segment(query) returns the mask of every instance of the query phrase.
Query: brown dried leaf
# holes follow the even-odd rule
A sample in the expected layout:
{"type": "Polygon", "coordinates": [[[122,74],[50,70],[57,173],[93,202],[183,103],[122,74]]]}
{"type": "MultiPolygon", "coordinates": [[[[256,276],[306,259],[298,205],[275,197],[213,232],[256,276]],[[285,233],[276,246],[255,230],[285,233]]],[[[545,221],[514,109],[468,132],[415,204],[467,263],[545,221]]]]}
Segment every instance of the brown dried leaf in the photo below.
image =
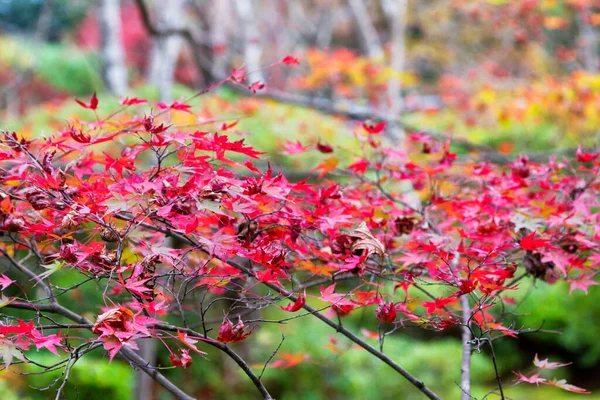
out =
{"type": "Polygon", "coordinates": [[[366,250],[370,254],[377,254],[383,257],[385,253],[385,249],[382,243],[376,238],[373,235],[367,226],[365,222],[362,222],[359,227],[354,230],[355,231],[349,235],[355,240],[352,245],[351,250],[353,254],[358,250],[366,250]]]}

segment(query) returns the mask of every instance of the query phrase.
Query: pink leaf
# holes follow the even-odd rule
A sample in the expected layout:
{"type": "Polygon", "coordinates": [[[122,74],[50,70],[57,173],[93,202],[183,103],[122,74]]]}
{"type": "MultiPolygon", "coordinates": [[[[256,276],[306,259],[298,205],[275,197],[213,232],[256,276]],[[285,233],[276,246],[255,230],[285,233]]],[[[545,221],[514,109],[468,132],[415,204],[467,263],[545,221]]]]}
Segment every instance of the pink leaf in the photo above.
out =
{"type": "Polygon", "coordinates": [[[524,375],[519,372],[512,372],[516,375],[517,375],[518,380],[522,382],[539,385],[539,383],[543,383],[547,380],[543,378],[539,378],[539,373],[535,374],[530,377],[528,377],[524,375]]]}
{"type": "Polygon", "coordinates": [[[5,289],[13,283],[15,283],[15,281],[7,277],[6,275],[2,274],[0,277],[0,289],[3,290],[5,289]]]}
{"type": "Polygon", "coordinates": [[[536,352],[533,363],[537,367],[543,369],[556,369],[565,366],[569,365],[572,363],[567,363],[549,362],[548,359],[540,360],[539,361],[538,356],[536,352]]]}

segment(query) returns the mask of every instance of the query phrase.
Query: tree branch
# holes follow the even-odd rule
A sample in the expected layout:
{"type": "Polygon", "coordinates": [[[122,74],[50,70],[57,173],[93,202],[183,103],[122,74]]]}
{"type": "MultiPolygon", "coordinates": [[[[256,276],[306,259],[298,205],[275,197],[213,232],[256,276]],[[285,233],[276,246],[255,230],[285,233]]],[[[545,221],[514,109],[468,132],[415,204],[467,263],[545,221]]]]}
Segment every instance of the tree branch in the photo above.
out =
{"type": "MultiPolygon", "coordinates": [[[[186,394],[146,361],[133,351],[129,349],[122,347],[119,352],[129,362],[142,370],[179,400],[194,400],[194,398],[186,394]]],[[[92,321],[64,307],[57,303],[49,304],[44,304],[34,305],[29,303],[16,301],[4,306],[10,308],[29,310],[39,312],[47,312],[57,314],[69,319],[80,324],[84,324],[92,327],[92,321]]]]}
{"type": "Polygon", "coordinates": [[[461,387],[462,391],[461,396],[461,400],[468,400],[471,398],[470,391],[470,378],[471,356],[471,341],[472,339],[470,326],[471,314],[471,309],[469,303],[469,299],[467,294],[463,294],[461,297],[461,302],[463,321],[463,325],[461,326],[462,332],[462,344],[463,348],[462,353],[461,378],[461,387]]]}
{"type": "MultiPolygon", "coordinates": [[[[306,304],[302,307],[314,316],[364,349],[385,363],[401,375],[422,392],[430,399],[439,400],[440,398],[422,382],[382,352],[373,347],[340,324],[332,321],[317,310],[306,304]]],[[[166,228],[155,227],[149,224],[144,223],[140,223],[141,226],[166,234],[179,239],[205,251],[196,242],[187,236],[178,233],[166,228]]],[[[273,284],[266,282],[260,282],[265,286],[279,293],[293,302],[297,301],[297,296],[273,284]]],[[[221,260],[241,272],[250,277],[255,277],[252,271],[233,260],[221,260]]],[[[130,221],[132,218],[121,214],[117,214],[117,218],[130,221]]]]}

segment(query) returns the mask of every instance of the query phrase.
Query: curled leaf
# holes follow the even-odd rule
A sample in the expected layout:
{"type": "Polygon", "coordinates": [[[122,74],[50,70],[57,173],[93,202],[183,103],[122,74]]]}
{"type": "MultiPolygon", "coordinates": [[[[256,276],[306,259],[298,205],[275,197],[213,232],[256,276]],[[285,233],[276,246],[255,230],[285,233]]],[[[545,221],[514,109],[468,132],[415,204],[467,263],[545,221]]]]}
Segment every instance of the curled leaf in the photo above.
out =
{"type": "Polygon", "coordinates": [[[355,240],[351,248],[352,253],[355,254],[362,253],[362,250],[366,251],[370,254],[377,254],[383,257],[385,253],[385,249],[382,243],[376,238],[373,235],[364,221],[354,231],[350,236],[355,240]]]}

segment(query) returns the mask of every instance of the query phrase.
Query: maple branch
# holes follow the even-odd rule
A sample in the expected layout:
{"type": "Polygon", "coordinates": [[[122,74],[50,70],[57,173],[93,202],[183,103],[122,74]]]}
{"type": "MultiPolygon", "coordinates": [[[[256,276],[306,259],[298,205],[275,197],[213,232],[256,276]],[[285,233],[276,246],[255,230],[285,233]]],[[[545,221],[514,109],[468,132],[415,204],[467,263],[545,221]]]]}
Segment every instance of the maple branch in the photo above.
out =
{"type": "Polygon", "coordinates": [[[493,345],[492,340],[488,339],[488,343],[490,347],[491,355],[492,360],[495,373],[495,376],[498,384],[498,388],[500,393],[501,400],[505,400],[502,383],[498,369],[496,358],[496,356],[493,345]]]}
{"type": "Polygon", "coordinates": [[[9,260],[10,264],[14,266],[18,270],[26,275],[42,287],[42,289],[46,292],[47,296],[51,303],[55,303],[54,295],[49,285],[36,274],[28,268],[17,261],[3,248],[0,248],[0,252],[9,260]]]}
{"type": "Polygon", "coordinates": [[[238,365],[250,379],[266,400],[272,400],[273,398],[263,384],[259,376],[255,374],[247,363],[235,352],[225,344],[212,340],[205,335],[190,328],[180,327],[163,323],[152,324],[153,328],[169,331],[188,333],[188,335],[198,337],[204,339],[204,343],[214,347],[222,351],[238,364],[238,365]]]}
{"type": "MultiPolygon", "coordinates": [[[[123,356],[134,365],[141,369],[179,399],[187,400],[192,398],[186,394],[173,384],[146,361],[136,353],[129,349],[122,347],[120,351],[123,356]]],[[[35,305],[24,302],[12,302],[4,307],[42,312],[48,312],[61,315],[79,324],[78,328],[86,328],[91,330],[93,326],[92,322],[80,315],[75,313],[64,307],[58,304],[35,305]]],[[[204,342],[222,351],[235,361],[258,389],[265,399],[269,400],[273,398],[261,381],[241,357],[225,344],[209,340],[204,342]]],[[[151,325],[153,328],[170,331],[178,331],[183,332],[205,339],[210,339],[202,334],[191,329],[160,323],[151,325]]]]}
{"type": "MultiPolygon", "coordinates": [[[[382,352],[373,347],[340,324],[332,321],[320,312],[309,305],[305,304],[302,308],[370,353],[385,363],[401,375],[422,392],[430,399],[437,400],[441,399],[433,391],[409,372],[394,361],[382,352]]],[[[152,225],[144,223],[140,223],[140,225],[152,230],[166,234],[184,241],[194,246],[198,247],[197,243],[186,235],[182,235],[167,228],[156,227],[152,225]]],[[[279,293],[293,302],[297,301],[297,296],[276,285],[265,282],[260,282],[265,286],[279,293]]],[[[254,277],[254,273],[234,260],[230,259],[225,261],[221,260],[236,269],[248,276],[254,277]]],[[[125,220],[130,220],[133,218],[118,213],[115,217],[125,220]]],[[[206,253],[206,250],[201,250],[206,253]]]]}
{"type": "MultiPolygon", "coordinates": [[[[119,351],[122,356],[134,366],[142,370],[179,400],[194,400],[194,398],[188,395],[170,381],[155,368],[149,365],[150,364],[132,350],[122,347],[119,351]]],[[[57,314],[69,319],[75,322],[89,326],[93,326],[92,321],[62,306],[56,302],[51,304],[42,304],[34,305],[29,303],[16,301],[4,306],[10,308],[28,310],[39,312],[47,312],[57,314]]]]}
{"type": "MultiPolygon", "coordinates": [[[[364,349],[385,363],[401,375],[429,398],[429,399],[440,400],[440,397],[438,396],[422,382],[382,352],[373,347],[340,324],[331,320],[317,310],[306,304],[302,307],[314,316],[364,349]]],[[[297,300],[297,296],[273,284],[266,282],[260,282],[265,286],[275,291],[279,292],[284,296],[294,302],[297,300]]],[[[252,272],[245,267],[232,260],[227,260],[226,263],[249,276],[255,276],[252,272]]]]}
{"type": "Polygon", "coordinates": [[[462,392],[461,396],[461,400],[468,400],[471,398],[470,391],[470,379],[471,357],[471,344],[472,336],[470,326],[470,321],[472,317],[471,312],[468,295],[467,294],[463,294],[460,299],[461,299],[462,314],[464,323],[461,327],[462,331],[462,344],[463,348],[462,353],[461,378],[461,388],[462,392]]]}

